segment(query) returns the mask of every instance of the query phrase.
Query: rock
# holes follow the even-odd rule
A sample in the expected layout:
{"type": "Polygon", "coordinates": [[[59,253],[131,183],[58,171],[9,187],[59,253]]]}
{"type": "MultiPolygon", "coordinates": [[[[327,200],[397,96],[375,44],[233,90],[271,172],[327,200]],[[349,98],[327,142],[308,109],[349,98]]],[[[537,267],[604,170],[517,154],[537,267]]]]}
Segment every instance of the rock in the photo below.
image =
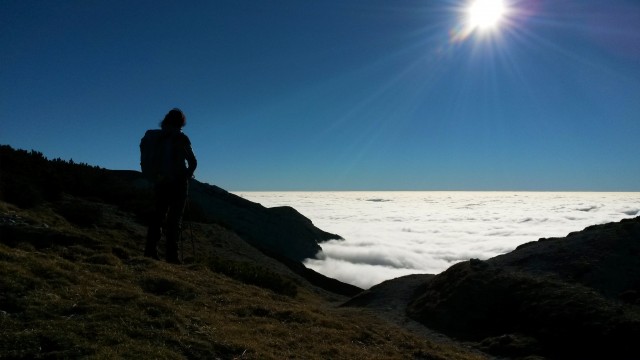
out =
{"type": "Polygon", "coordinates": [[[335,239],[342,239],[339,235],[328,233],[314,226],[312,221],[290,207],[282,207],[268,208],[230,193],[218,187],[198,182],[193,180],[190,185],[190,201],[200,207],[204,213],[216,222],[231,229],[255,247],[284,256],[292,260],[302,261],[308,258],[314,258],[321,249],[319,242],[335,239]]]}
{"type": "Polygon", "coordinates": [[[566,238],[557,238],[545,239],[522,246],[511,252],[491,259],[487,261],[491,265],[543,276],[554,276],[564,281],[578,283],[593,289],[608,298],[622,300],[625,293],[640,291],[640,217],[633,219],[626,219],[619,222],[586,227],[583,231],[570,233],[566,238]]]}
{"type": "Polygon", "coordinates": [[[571,233],[565,238],[541,241],[523,246],[512,252],[483,262],[474,260],[457,264],[420,286],[407,309],[409,316],[425,325],[461,339],[479,342],[484,350],[507,356],[541,356],[549,358],[600,358],[639,359],[640,349],[635,347],[640,335],[640,309],[634,305],[640,285],[640,217],[615,223],[590,227],[580,232],[571,233]],[[629,303],[621,302],[621,298],[626,299],[629,303]]]}
{"type": "Polygon", "coordinates": [[[470,259],[470,266],[474,269],[485,269],[489,266],[486,262],[479,259],[470,259]]]}
{"type": "Polygon", "coordinates": [[[529,354],[534,354],[541,351],[539,342],[534,338],[517,334],[506,334],[501,336],[486,338],[480,344],[480,348],[485,352],[502,356],[516,357],[529,356],[529,354]]]}

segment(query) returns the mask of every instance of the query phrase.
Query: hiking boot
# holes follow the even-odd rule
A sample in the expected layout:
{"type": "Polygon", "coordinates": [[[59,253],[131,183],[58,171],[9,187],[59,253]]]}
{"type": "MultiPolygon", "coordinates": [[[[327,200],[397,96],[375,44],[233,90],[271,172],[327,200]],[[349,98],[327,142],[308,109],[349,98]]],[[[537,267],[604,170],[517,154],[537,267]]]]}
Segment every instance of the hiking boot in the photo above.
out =
{"type": "Polygon", "coordinates": [[[145,248],[144,255],[145,257],[157,260],[161,260],[160,259],[158,255],[157,248],[153,242],[148,242],[145,248]]]}
{"type": "Polygon", "coordinates": [[[155,253],[149,253],[145,252],[144,257],[150,258],[156,260],[160,260],[159,256],[158,256],[157,252],[155,253]]]}

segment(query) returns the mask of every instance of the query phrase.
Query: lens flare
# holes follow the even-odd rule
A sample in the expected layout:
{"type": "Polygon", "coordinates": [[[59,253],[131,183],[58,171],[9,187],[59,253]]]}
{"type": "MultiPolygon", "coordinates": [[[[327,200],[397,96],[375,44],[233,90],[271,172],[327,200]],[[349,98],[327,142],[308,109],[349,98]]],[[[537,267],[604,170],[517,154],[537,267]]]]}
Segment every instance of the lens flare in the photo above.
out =
{"type": "Polygon", "coordinates": [[[472,0],[459,10],[462,15],[460,23],[451,32],[450,37],[452,43],[465,41],[472,33],[487,34],[495,33],[499,29],[501,24],[509,12],[509,8],[504,0],[472,0]]]}

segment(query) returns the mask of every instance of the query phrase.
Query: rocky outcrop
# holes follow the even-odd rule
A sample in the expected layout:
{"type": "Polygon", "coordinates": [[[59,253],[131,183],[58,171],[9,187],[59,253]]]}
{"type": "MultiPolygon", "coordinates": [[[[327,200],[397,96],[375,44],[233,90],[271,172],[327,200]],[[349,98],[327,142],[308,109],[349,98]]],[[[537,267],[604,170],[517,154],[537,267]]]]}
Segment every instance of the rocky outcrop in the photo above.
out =
{"type": "Polygon", "coordinates": [[[291,207],[280,207],[268,208],[230,193],[218,187],[193,180],[190,185],[190,201],[201,209],[212,220],[231,229],[252,245],[260,249],[283,256],[292,260],[299,261],[309,258],[314,258],[321,249],[318,243],[333,239],[342,239],[339,235],[328,233],[314,226],[310,220],[291,207]]]}
{"type": "Polygon", "coordinates": [[[418,287],[407,310],[408,316],[430,327],[461,339],[479,342],[484,349],[499,355],[517,357],[535,355],[551,358],[601,358],[636,359],[640,357],[640,349],[636,344],[640,336],[640,310],[638,299],[640,288],[640,217],[615,223],[590,227],[580,232],[573,233],[564,238],[546,239],[524,245],[512,252],[486,261],[473,260],[457,264],[418,287]]]}
{"type": "Polygon", "coordinates": [[[563,238],[547,238],[521,245],[512,252],[491,259],[487,262],[495,266],[542,276],[554,276],[566,282],[577,283],[595,290],[603,296],[609,299],[640,305],[640,217],[615,223],[591,226],[579,232],[571,233],[563,238]]]}
{"type": "Polygon", "coordinates": [[[503,358],[524,359],[640,359],[640,348],[636,345],[640,332],[640,217],[615,223],[592,226],[563,238],[543,239],[522,245],[512,252],[484,261],[475,259],[457,264],[439,275],[413,275],[387,281],[362,292],[343,306],[364,307],[389,316],[406,326],[414,320],[424,325],[427,332],[435,330],[456,339],[470,342],[480,349],[503,358]]]}

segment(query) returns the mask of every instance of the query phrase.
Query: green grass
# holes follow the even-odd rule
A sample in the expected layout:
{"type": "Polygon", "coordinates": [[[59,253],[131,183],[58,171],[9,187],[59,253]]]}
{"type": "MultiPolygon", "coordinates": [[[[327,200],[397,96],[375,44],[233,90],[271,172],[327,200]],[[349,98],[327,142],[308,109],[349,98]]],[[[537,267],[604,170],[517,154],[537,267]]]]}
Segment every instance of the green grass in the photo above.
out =
{"type": "Polygon", "coordinates": [[[22,210],[0,202],[0,216],[19,218],[22,224],[2,225],[2,239],[0,243],[0,358],[81,358],[102,359],[125,358],[194,359],[475,359],[482,358],[454,344],[445,344],[416,336],[365,311],[339,307],[309,286],[284,274],[257,264],[205,255],[190,265],[177,266],[139,256],[144,240],[144,229],[123,215],[104,214],[108,217],[101,226],[87,227],[68,222],[49,207],[22,210]],[[64,235],[69,239],[82,239],[82,244],[70,244],[55,237],[43,243],[40,238],[51,232],[64,235]],[[9,225],[13,239],[4,241],[9,225]]]}

